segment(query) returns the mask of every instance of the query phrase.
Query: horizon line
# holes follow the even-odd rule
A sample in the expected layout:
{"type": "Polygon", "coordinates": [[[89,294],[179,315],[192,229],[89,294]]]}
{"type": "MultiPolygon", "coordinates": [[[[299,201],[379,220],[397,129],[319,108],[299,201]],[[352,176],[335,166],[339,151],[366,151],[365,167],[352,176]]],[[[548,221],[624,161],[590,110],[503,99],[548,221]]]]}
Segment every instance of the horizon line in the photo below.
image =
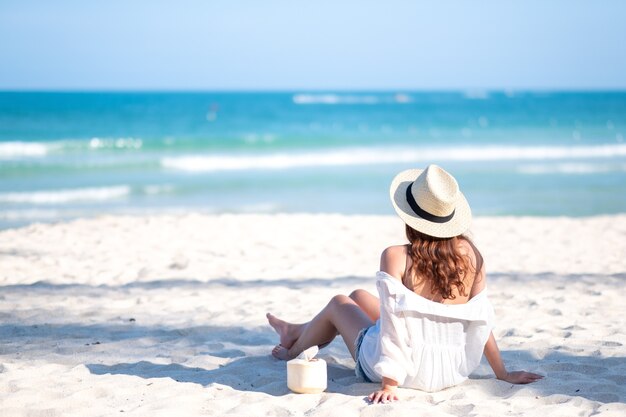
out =
{"type": "Polygon", "coordinates": [[[91,89],[85,88],[0,88],[0,93],[180,93],[201,94],[212,93],[235,94],[260,93],[271,94],[286,94],[309,93],[313,94],[336,93],[393,93],[397,94],[408,93],[472,93],[476,94],[495,93],[615,93],[626,93],[626,87],[612,88],[534,88],[407,88],[385,88],[357,89],[339,88],[335,89],[307,88],[300,89],[292,88],[278,88],[274,89],[258,88],[243,89],[175,88],[95,88],[91,89]]]}

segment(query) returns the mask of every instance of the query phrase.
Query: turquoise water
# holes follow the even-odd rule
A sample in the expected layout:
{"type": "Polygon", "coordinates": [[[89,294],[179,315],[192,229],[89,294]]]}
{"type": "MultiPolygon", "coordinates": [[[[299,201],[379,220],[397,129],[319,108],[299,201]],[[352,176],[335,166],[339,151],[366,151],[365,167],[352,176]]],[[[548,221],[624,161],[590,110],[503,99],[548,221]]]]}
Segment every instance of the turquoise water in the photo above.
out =
{"type": "Polygon", "coordinates": [[[503,215],[582,216],[626,212],[626,93],[514,93],[477,91],[452,93],[422,92],[316,93],[0,93],[0,228],[108,213],[212,212],[329,212],[371,214],[392,214],[387,191],[392,176],[399,170],[436,163],[455,174],[476,215],[503,215]]]}

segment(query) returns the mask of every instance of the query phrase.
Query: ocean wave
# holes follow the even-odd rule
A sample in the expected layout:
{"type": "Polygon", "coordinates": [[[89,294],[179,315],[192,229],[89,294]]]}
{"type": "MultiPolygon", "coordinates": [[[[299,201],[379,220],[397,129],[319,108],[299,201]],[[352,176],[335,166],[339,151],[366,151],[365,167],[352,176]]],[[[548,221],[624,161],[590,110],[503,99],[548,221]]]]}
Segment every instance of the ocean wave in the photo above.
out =
{"type": "Polygon", "coordinates": [[[340,166],[443,161],[468,161],[537,160],[547,160],[626,157],[626,144],[613,145],[581,146],[576,147],[556,146],[514,147],[493,146],[477,147],[403,148],[349,148],[327,151],[304,153],[280,153],[261,155],[221,155],[166,157],[161,160],[161,165],[166,168],[192,172],[204,172],[238,170],[255,170],[286,169],[304,167],[340,166]]]}
{"type": "Polygon", "coordinates": [[[127,138],[123,137],[119,138],[101,138],[96,137],[89,139],[89,148],[94,149],[139,149],[143,146],[143,142],[141,139],[129,137],[127,138]]]}
{"type": "Polygon", "coordinates": [[[377,163],[380,155],[372,150],[346,150],[314,153],[280,153],[265,155],[229,155],[168,157],[161,160],[162,167],[186,171],[199,172],[258,169],[285,169],[301,167],[322,166],[336,166],[362,164],[377,163]]]}
{"type": "Polygon", "coordinates": [[[105,201],[122,198],[130,194],[131,188],[125,185],[120,186],[102,187],[71,189],[61,189],[45,191],[21,192],[0,193],[0,202],[17,204],[21,203],[45,205],[50,204],[59,204],[83,201],[105,201]]]}
{"type": "Polygon", "coordinates": [[[380,103],[381,99],[374,95],[349,95],[327,94],[297,94],[292,97],[293,102],[300,105],[307,104],[324,104],[328,105],[345,104],[376,104],[380,103]]]}
{"type": "Polygon", "coordinates": [[[54,220],[58,219],[62,217],[62,213],[56,210],[28,209],[21,209],[19,210],[12,210],[0,211],[0,219],[3,220],[13,221],[28,220],[54,220]]]}
{"type": "Polygon", "coordinates": [[[169,194],[174,192],[175,188],[173,185],[166,184],[168,185],[150,185],[144,186],[142,190],[145,195],[150,195],[169,194]]]}
{"type": "Polygon", "coordinates": [[[558,164],[537,164],[523,165],[517,168],[517,171],[522,174],[533,175],[558,174],[578,174],[582,175],[591,174],[597,174],[619,172],[626,172],[626,164],[604,164],[582,163],[560,163],[558,164]]]}
{"type": "Polygon", "coordinates": [[[42,157],[47,155],[49,148],[46,144],[37,142],[23,142],[16,141],[12,142],[4,142],[0,143],[0,159],[8,159],[28,157],[42,157]]]}
{"type": "Polygon", "coordinates": [[[570,159],[593,158],[604,158],[621,157],[626,156],[626,144],[605,144],[607,145],[583,146],[533,146],[523,147],[487,146],[480,148],[463,148],[453,149],[451,155],[451,159],[458,160],[525,160],[529,159],[544,160],[570,159]]]}
{"type": "Polygon", "coordinates": [[[0,142],[0,160],[40,157],[44,157],[52,153],[60,153],[90,150],[137,150],[142,148],[143,144],[142,139],[130,137],[108,138],[102,138],[94,137],[89,139],[66,139],[47,142],[26,142],[22,141],[0,142]]]}
{"type": "Polygon", "coordinates": [[[343,104],[354,105],[356,104],[371,105],[382,103],[396,103],[403,104],[413,102],[413,98],[411,95],[403,93],[397,93],[393,94],[375,95],[351,94],[296,94],[292,96],[293,103],[300,105],[316,104],[333,105],[343,104]]]}

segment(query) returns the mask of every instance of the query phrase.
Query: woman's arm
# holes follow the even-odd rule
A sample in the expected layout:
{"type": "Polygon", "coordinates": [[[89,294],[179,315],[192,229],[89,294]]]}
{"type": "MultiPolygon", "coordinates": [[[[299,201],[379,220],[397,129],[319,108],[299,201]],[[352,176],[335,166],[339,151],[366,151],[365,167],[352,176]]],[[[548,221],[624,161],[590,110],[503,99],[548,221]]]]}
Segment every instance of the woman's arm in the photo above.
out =
{"type": "MultiPolygon", "coordinates": [[[[380,270],[400,280],[404,273],[404,267],[406,263],[406,250],[405,246],[390,246],[381,253],[380,270]]],[[[398,385],[398,381],[388,377],[382,377],[381,388],[368,396],[372,404],[392,402],[399,399],[396,393],[396,389],[398,385]]],[[[396,363],[393,359],[400,360],[402,359],[395,357],[402,350],[392,347],[395,354],[393,358],[386,356],[386,351],[390,344],[393,345],[398,336],[394,334],[387,338],[382,344],[382,355],[386,360],[387,365],[384,367],[388,375],[396,375],[396,377],[403,378],[402,366],[396,363]]],[[[381,320],[381,333],[385,334],[390,331],[389,327],[390,315],[381,303],[379,320],[381,320]]],[[[384,303],[384,296],[380,301],[384,303]]]]}
{"type": "MultiPolygon", "coordinates": [[[[502,360],[493,332],[491,332],[484,349],[484,353],[491,367],[495,374],[497,379],[503,380],[515,384],[525,384],[537,381],[544,376],[528,372],[520,371],[508,372],[502,360]]],[[[484,290],[486,286],[486,280],[485,265],[483,263],[479,272],[474,280],[470,294],[470,299],[484,290]]],[[[475,258],[471,258],[474,265],[476,262],[475,258]]]]}
{"type": "Polygon", "coordinates": [[[488,340],[485,346],[484,350],[484,354],[488,361],[497,378],[502,380],[505,379],[508,373],[501,358],[500,352],[498,347],[494,336],[492,332],[491,332],[488,340]]]}
{"type": "Polygon", "coordinates": [[[525,384],[532,383],[542,378],[544,376],[528,372],[520,371],[508,372],[501,358],[500,352],[493,334],[491,332],[484,349],[484,353],[489,363],[495,374],[497,379],[503,380],[515,384],[525,384]]]}
{"type": "Polygon", "coordinates": [[[394,380],[383,376],[381,387],[381,389],[372,393],[368,397],[373,404],[380,403],[385,403],[395,401],[399,399],[395,391],[398,385],[398,383],[394,380]]]}

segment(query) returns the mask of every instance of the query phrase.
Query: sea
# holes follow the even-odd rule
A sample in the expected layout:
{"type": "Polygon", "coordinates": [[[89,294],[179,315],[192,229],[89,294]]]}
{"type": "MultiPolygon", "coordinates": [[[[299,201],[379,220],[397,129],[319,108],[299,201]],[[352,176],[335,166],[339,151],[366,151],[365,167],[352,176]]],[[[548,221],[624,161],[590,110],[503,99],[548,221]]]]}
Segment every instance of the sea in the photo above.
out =
{"type": "Polygon", "coordinates": [[[455,175],[476,216],[591,216],[626,212],[626,92],[545,92],[483,91],[433,92],[419,91],[333,92],[0,92],[0,229],[13,228],[37,222],[54,222],[106,214],[213,213],[303,213],[394,214],[388,195],[390,180],[401,170],[437,164],[455,175]]]}

